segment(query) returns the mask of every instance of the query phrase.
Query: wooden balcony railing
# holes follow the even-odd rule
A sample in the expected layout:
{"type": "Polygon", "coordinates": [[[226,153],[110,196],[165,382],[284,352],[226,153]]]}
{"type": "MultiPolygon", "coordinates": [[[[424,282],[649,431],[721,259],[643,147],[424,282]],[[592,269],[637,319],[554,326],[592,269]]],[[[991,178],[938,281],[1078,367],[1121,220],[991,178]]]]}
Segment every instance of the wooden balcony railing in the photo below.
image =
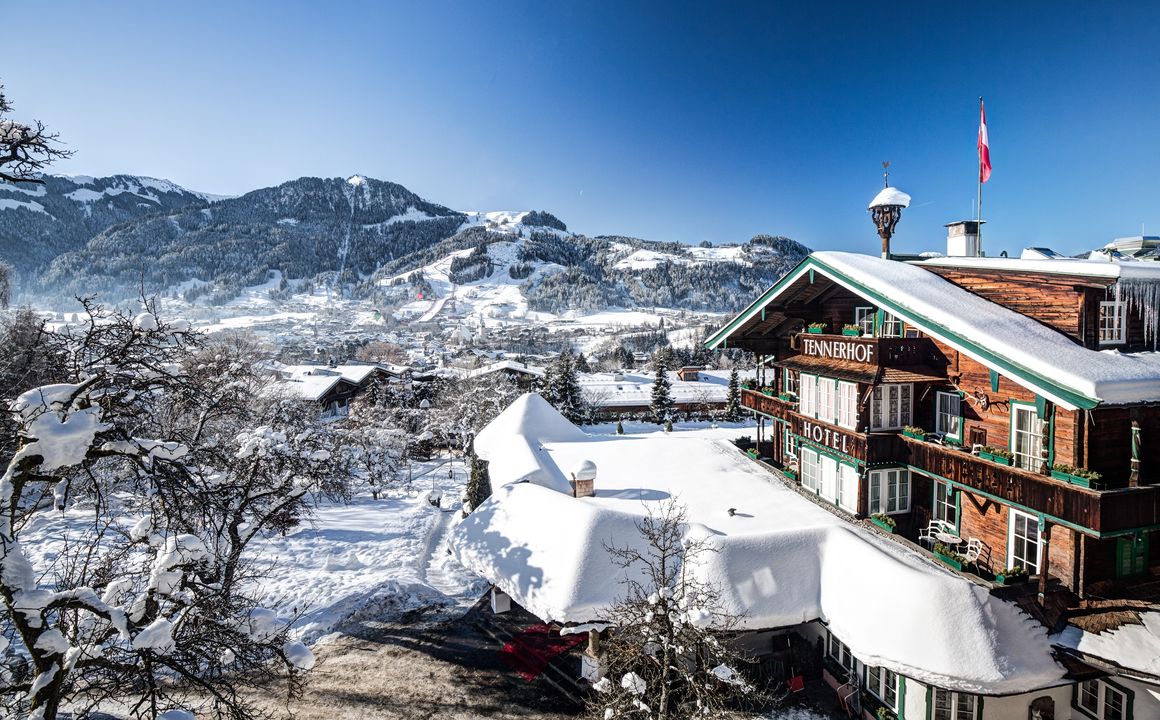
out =
{"type": "Polygon", "coordinates": [[[1047,476],[1012,466],[1005,466],[977,457],[957,448],[899,436],[900,443],[898,460],[919,469],[1010,502],[1101,533],[1144,527],[1160,523],[1160,487],[1152,486],[1106,491],[1099,491],[1059,481],[1047,476]]]}
{"type": "Polygon", "coordinates": [[[814,444],[870,463],[891,461],[898,452],[897,436],[893,433],[860,433],[828,423],[804,416],[796,412],[796,403],[765,395],[757,391],[743,390],[741,398],[743,406],[756,411],[766,416],[779,419],[789,424],[791,432],[810,441],[814,444]]]}

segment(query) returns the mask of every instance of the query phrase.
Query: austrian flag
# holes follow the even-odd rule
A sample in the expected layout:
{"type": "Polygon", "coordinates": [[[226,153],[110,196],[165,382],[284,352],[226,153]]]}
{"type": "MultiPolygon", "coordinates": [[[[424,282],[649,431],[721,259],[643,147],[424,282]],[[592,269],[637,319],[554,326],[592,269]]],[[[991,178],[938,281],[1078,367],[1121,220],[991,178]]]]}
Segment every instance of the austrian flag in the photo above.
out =
{"type": "Polygon", "coordinates": [[[980,98],[980,124],[978,134],[979,178],[979,183],[986,183],[990,177],[992,168],[989,155],[988,134],[982,98],[980,98]]]}

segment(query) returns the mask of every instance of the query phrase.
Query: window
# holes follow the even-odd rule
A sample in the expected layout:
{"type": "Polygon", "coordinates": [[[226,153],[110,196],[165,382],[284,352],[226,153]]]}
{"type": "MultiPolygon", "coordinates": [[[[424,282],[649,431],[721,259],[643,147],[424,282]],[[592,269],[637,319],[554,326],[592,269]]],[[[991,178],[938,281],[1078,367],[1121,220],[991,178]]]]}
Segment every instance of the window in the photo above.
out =
{"type": "Polygon", "coordinates": [[[817,413],[817,376],[801,372],[800,377],[799,400],[799,412],[808,417],[816,417],[817,413]]]}
{"type": "Polygon", "coordinates": [[[836,661],[840,666],[848,671],[853,672],[855,665],[854,658],[847,646],[838,639],[833,633],[829,633],[828,653],[829,657],[836,661]]]}
{"type": "Polygon", "coordinates": [[[836,459],[822,454],[819,458],[820,476],[820,495],[831,502],[836,502],[837,497],[838,473],[838,463],[836,459]]]}
{"type": "Polygon", "coordinates": [[[879,329],[879,337],[902,337],[902,322],[889,313],[883,312],[881,325],[879,329]]]}
{"type": "Polygon", "coordinates": [[[784,369],[783,382],[783,392],[788,393],[797,394],[797,381],[796,374],[787,368],[788,369],[784,369]]]}
{"type": "Polygon", "coordinates": [[[817,413],[816,417],[820,420],[831,423],[834,422],[836,380],[819,377],[817,380],[817,413]]]}
{"type": "Polygon", "coordinates": [[[885,668],[866,666],[866,684],[871,693],[885,704],[890,710],[896,710],[898,698],[897,692],[898,684],[898,675],[885,668]]]}
{"type": "Polygon", "coordinates": [[[1078,708],[1097,720],[1125,720],[1130,704],[1130,699],[1126,692],[1102,680],[1091,680],[1080,683],[1076,692],[1075,703],[1078,708]]]}
{"type": "Polygon", "coordinates": [[[788,458],[797,458],[797,439],[788,427],[784,431],[784,455],[788,458]]]}
{"type": "Polygon", "coordinates": [[[948,438],[961,441],[962,437],[961,426],[961,399],[958,393],[936,392],[936,432],[942,433],[948,438]]]}
{"type": "Polygon", "coordinates": [[[855,317],[854,321],[860,328],[863,334],[867,336],[873,336],[874,332],[875,311],[873,307],[867,306],[855,308],[855,317]]]}
{"type": "Polygon", "coordinates": [[[1099,328],[1099,341],[1101,345],[1121,344],[1125,342],[1125,303],[1113,301],[1104,301],[1100,303],[1099,328]]]}
{"type": "Polygon", "coordinates": [[[1040,547],[1039,522],[1035,516],[1011,509],[1010,511],[1008,561],[1008,566],[1022,566],[1032,575],[1037,574],[1040,563],[1041,552],[1040,547]]]}
{"type": "Polygon", "coordinates": [[[853,466],[843,463],[838,465],[837,492],[835,501],[838,506],[852,513],[857,513],[858,489],[858,475],[856,470],[853,466]]]}
{"type": "Polygon", "coordinates": [[[958,509],[954,489],[949,483],[941,482],[934,482],[934,503],[933,512],[934,518],[953,528],[958,528],[958,509]]]}
{"type": "Polygon", "coordinates": [[[1011,428],[1011,451],[1015,457],[1015,466],[1037,472],[1041,471],[1042,461],[1041,457],[1043,428],[1034,406],[1012,404],[1011,428]]]}
{"type": "Polygon", "coordinates": [[[1115,573],[1117,578],[1128,577],[1142,574],[1147,572],[1149,563],[1148,561],[1149,535],[1148,531],[1137,531],[1131,536],[1117,538],[1115,573]]]}
{"type": "Polygon", "coordinates": [[[977,698],[973,695],[934,688],[934,703],[932,720],[975,720],[976,716],[977,698]]]}
{"type": "Polygon", "coordinates": [[[837,382],[837,400],[836,425],[850,429],[856,429],[858,417],[857,407],[858,403],[858,387],[855,383],[841,381],[837,382]]]}
{"type": "Polygon", "coordinates": [[[818,455],[814,450],[803,447],[799,449],[801,477],[801,484],[806,488],[816,492],[820,486],[820,468],[818,460],[818,455]]]}
{"type": "Polygon", "coordinates": [[[882,513],[890,514],[906,512],[910,510],[910,482],[909,471],[905,469],[895,468],[891,469],[875,470],[869,473],[869,514],[882,513]]]}
{"type": "Polygon", "coordinates": [[[871,430],[877,430],[899,429],[911,423],[912,399],[912,384],[884,384],[875,386],[873,393],[871,407],[871,430]]]}

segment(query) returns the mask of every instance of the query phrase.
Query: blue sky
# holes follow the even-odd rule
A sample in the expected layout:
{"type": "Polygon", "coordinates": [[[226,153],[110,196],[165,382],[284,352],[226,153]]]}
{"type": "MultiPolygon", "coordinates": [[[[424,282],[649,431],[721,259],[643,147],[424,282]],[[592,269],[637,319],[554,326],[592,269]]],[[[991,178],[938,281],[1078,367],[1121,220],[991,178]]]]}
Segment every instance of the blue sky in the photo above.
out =
{"type": "Polygon", "coordinates": [[[399,182],[425,197],[458,209],[547,209],[577,230],[689,242],[743,241],[756,233],[785,234],[816,248],[874,251],[878,242],[864,207],[881,186],[881,160],[892,161],[892,181],[915,198],[899,225],[895,246],[900,252],[942,248],[945,222],[970,217],[975,196],[977,96],[986,96],[994,175],[984,189],[985,246],[990,253],[1039,244],[1074,253],[1127,234],[1160,234],[1160,58],[1155,49],[1160,4],[1001,3],[988,10],[964,3],[573,3],[536,2],[339,3],[54,3],[52,12],[33,2],[5,9],[5,25],[27,31],[6,36],[2,80],[19,117],[43,119],[77,151],[58,171],[98,175],[124,172],[165,177],[196,190],[234,194],[305,175],[342,176],[358,173],[399,182]]]}

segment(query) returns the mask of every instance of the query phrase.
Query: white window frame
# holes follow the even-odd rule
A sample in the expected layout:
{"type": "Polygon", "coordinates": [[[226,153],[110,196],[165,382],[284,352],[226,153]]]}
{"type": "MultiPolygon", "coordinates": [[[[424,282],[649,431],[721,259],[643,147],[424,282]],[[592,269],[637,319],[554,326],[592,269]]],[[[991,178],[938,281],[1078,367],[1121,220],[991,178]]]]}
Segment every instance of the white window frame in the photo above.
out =
{"type": "Polygon", "coordinates": [[[1011,402],[1010,443],[1009,449],[1013,456],[1015,466],[1023,469],[1039,472],[1042,462],[1042,438],[1043,434],[1038,414],[1035,406],[1026,404],[1011,402]],[[1018,450],[1021,438],[1025,439],[1028,445],[1025,451],[1018,450]],[[1027,417],[1027,428],[1021,428],[1020,417],[1027,417]]]}
{"type": "Polygon", "coordinates": [[[1012,508],[1009,510],[1007,556],[1007,567],[1020,566],[1025,568],[1029,575],[1037,575],[1042,564],[1043,540],[1040,531],[1038,517],[1012,508]],[[1015,551],[1017,528],[1021,523],[1025,529],[1024,533],[1021,537],[1025,542],[1030,541],[1026,528],[1034,528],[1036,548],[1034,563],[1026,558],[1016,558],[1015,551]]]}
{"type": "Polygon", "coordinates": [[[816,417],[818,404],[817,375],[804,373],[799,373],[799,403],[798,412],[802,415],[809,417],[816,417]]]}
{"type": "Polygon", "coordinates": [[[851,513],[857,513],[858,491],[858,476],[856,468],[846,463],[839,463],[837,469],[835,504],[851,513]]]}
{"type": "Polygon", "coordinates": [[[830,658],[834,660],[843,668],[849,672],[854,673],[856,669],[856,660],[849,648],[832,632],[828,631],[827,654],[830,658]]]}
{"type": "Polygon", "coordinates": [[[931,720],[976,720],[979,708],[979,697],[972,694],[962,693],[934,687],[932,697],[931,720]],[[945,696],[949,701],[949,708],[939,709],[939,699],[945,696]],[[969,699],[970,703],[970,708],[960,708],[960,699],[969,699]]]}
{"type": "Polygon", "coordinates": [[[876,312],[874,306],[855,306],[854,324],[859,325],[863,334],[867,336],[873,336],[875,328],[875,318],[876,312]]]}
{"type": "Polygon", "coordinates": [[[847,429],[856,430],[858,418],[857,406],[858,396],[858,387],[856,383],[845,381],[837,381],[836,404],[836,424],[847,429]]]}
{"type": "Polygon", "coordinates": [[[1099,344],[1102,346],[1122,344],[1126,343],[1126,303],[1122,301],[1100,301],[1098,328],[1099,344]]]}
{"type": "Polygon", "coordinates": [[[874,386],[871,399],[871,430],[897,430],[911,424],[913,415],[913,384],[907,383],[900,384],[881,384],[874,386]],[[898,421],[895,423],[890,422],[891,418],[898,421]]]}
{"type": "Polygon", "coordinates": [[[934,519],[938,520],[957,529],[959,520],[958,496],[952,484],[941,481],[935,481],[932,514],[934,519]]]}
{"type": "Polygon", "coordinates": [[[881,513],[890,515],[910,512],[911,494],[910,471],[905,468],[885,468],[870,471],[868,475],[868,511],[871,515],[881,513]]]}
{"type": "Polygon", "coordinates": [[[865,672],[866,685],[872,695],[884,704],[888,709],[896,711],[898,707],[898,675],[892,671],[883,667],[865,665],[865,672]],[[891,700],[889,696],[894,696],[891,700]]]}
{"type": "Polygon", "coordinates": [[[935,430],[948,438],[962,442],[962,397],[956,392],[936,391],[936,417],[935,430]]]}
{"type": "Polygon", "coordinates": [[[802,486],[817,493],[820,486],[821,472],[818,453],[814,450],[803,446],[799,448],[799,460],[800,478],[802,486]]]}
{"type": "Polygon", "coordinates": [[[817,411],[816,418],[822,421],[833,424],[835,420],[836,392],[836,380],[824,377],[817,377],[817,411]]]}
{"type": "Polygon", "coordinates": [[[797,397],[797,384],[796,379],[792,371],[788,368],[783,368],[783,392],[792,394],[797,397]]]}
{"type": "Polygon", "coordinates": [[[788,425],[784,430],[784,444],[783,451],[785,456],[793,458],[798,458],[798,449],[796,436],[792,432],[788,425]]]}
{"type": "Polygon", "coordinates": [[[1128,717],[1129,705],[1129,699],[1127,693],[1101,680],[1097,679],[1079,683],[1077,690],[1076,703],[1082,712],[1098,720],[1123,720],[1128,717]],[[1109,695],[1119,698],[1118,715],[1112,715],[1108,713],[1110,702],[1109,695]],[[1084,693],[1090,691],[1090,697],[1095,701],[1095,707],[1093,708],[1084,693]]]}
{"type": "Polygon", "coordinates": [[[903,323],[895,316],[887,312],[883,311],[882,319],[879,328],[879,337],[886,338],[895,338],[903,336],[903,323]]]}
{"type": "Polygon", "coordinates": [[[838,460],[831,456],[823,454],[819,454],[820,480],[820,492],[821,496],[832,503],[837,504],[838,485],[839,479],[838,464],[838,460]]]}

